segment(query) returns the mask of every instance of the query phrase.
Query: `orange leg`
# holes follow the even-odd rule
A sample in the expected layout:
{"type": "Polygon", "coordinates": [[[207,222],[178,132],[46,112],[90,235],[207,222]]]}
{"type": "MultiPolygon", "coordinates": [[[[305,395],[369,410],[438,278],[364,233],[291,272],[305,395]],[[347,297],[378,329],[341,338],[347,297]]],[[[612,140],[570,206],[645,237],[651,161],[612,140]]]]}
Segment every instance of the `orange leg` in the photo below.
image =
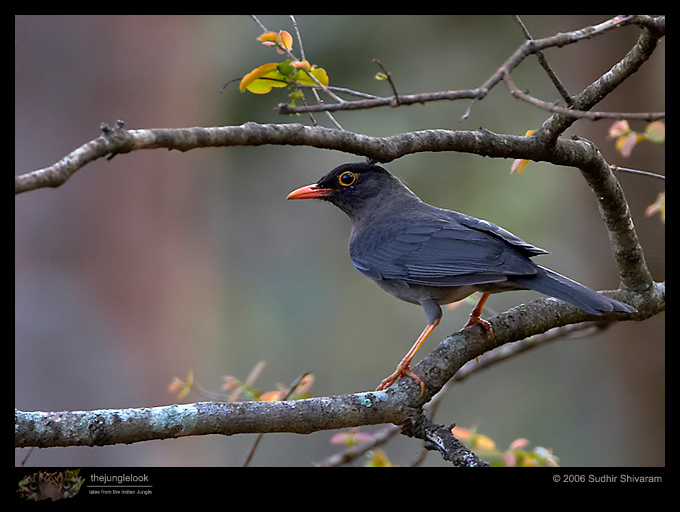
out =
{"type": "Polygon", "coordinates": [[[432,323],[427,325],[414,344],[398,365],[394,373],[382,380],[381,384],[376,389],[376,391],[387,389],[399,378],[407,376],[416,381],[419,385],[421,389],[421,396],[424,394],[425,386],[421,378],[410,369],[410,364],[416,353],[423,343],[438,324],[439,322],[439,318],[432,323]]]}
{"type": "Polygon", "coordinates": [[[493,330],[491,324],[487,321],[481,318],[481,314],[485,303],[490,294],[484,293],[471,313],[468,321],[464,327],[468,327],[477,324],[479,324],[489,333],[490,341],[493,341],[493,330]]]}

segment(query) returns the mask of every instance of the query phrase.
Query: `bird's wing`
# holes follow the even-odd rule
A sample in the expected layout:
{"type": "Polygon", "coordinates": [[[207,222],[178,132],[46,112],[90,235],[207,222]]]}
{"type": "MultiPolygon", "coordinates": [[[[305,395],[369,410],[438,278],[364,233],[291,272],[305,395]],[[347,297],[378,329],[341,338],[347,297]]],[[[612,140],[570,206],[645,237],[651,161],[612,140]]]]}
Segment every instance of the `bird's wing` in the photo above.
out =
{"type": "Polygon", "coordinates": [[[531,275],[537,273],[537,267],[528,257],[546,252],[530,245],[499,227],[485,221],[461,215],[461,217],[448,217],[425,220],[378,223],[363,230],[350,244],[350,256],[355,267],[365,276],[375,280],[388,279],[401,280],[409,283],[434,286],[457,286],[501,282],[514,275],[531,275]]]}
{"type": "Polygon", "coordinates": [[[472,229],[485,232],[490,235],[501,239],[507,242],[520,252],[530,257],[536,255],[547,254],[550,252],[532,245],[526,242],[510,232],[490,222],[456,212],[449,211],[445,211],[451,219],[463,225],[472,229]]]}

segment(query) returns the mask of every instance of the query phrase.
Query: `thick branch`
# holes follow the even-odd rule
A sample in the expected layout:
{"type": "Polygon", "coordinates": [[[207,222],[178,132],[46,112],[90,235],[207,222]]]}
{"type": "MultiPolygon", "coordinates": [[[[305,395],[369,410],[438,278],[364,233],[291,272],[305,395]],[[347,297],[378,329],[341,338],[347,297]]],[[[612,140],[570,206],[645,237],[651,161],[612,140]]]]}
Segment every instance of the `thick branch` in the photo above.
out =
{"type": "Polygon", "coordinates": [[[120,121],[115,129],[106,127],[103,135],[81,146],[58,162],[48,167],[15,177],[15,194],[45,187],[57,187],[63,184],[77,171],[89,163],[99,158],[135,150],[164,148],[185,151],[198,148],[215,147],[273,145],[297,145],[336,150],[362,156],[377,162],[389,162],[407,154],[425,151],[461,151],[490,156],[513,158],[527,157],[536,160],[540,159],[537,152],[541,147],[525,137],[497,135],[485,130],[471,131],[430,130],[401,134],[388,137],[376,137],[321,127],[311,127],[300,124],[266,124],[248,123],[238,126],[124,130],[120,121]],[[530,152],[525,155],[521,154],[524,149],[530,152]]]}
{"type": "MultiPolygon", "coordinates": [[[[295,401],[222,403],[210,402],[149,408],[62,412],[24,412],[15,410],[15,447],[96,446],[199,435],[279,432],[304,433],[355,426],[385,423],[403,424],[419,417],[422,405],[428,402],[464,364],[494,347],[548,331],[552,328],[593,319],[602,320],[556,299],[539,299],[528,304],[515,307],[490,319],[494,330],[494,345],[490,343],[486,332],[476,324],[446,338],[413,369],[426,381],[426,392],[421,396],[419,386],[410,379],[403,379],[386,391],[317,398],[295,401]]],[[[655,285],[645,308],[637,315],[606,315],[604,319],[624,318],[640,320],[652,316],[665,309],[665,285],[655,285]]],[[[619,292],[611,295],[622,300],[630,300],[630,295],[619,292]]]]}
{"type": "MultiPolygon", "coordinates": [[[[537,161],[553,161],[552,148],[548,149],[535,138],[521,136],[499,135],[483,129],[474,131],[428,130],[394,135],[387,137],[373,137],[356,133],[320,127],[311,127],[300,124],[261,124],[249,122],[239,126],[125,130],[119,126],[114,129],[108,128],[102,136],[81,146],[53,165],[15,177],[15,194],[46,187],[57,187],[63,184],[76,172],[90,162],[108,156],[135,150],[164,148],[182,151],[210,147],[281,145],[307,146],[340,151],[365,157],[376,162],[387,163],[408,154],[429,151],[458,151],[500,158],[525,158],[537,161]]],[[[574,146],[573,141],[559,141],[564,146],[574,146]]]]}
{"type": "Polygon", "coordinates": [[[301,434],[353,426],[395,422],[399,423],[418,412],[407,405],[409,398],[401,391],[402,405],[395,408],[394,398],[388,400],[386,393],[382,392],[318,398],[294,401],[258,402],[239,402],[233,403],[211,402],[136,409],[123,409],[84,411],[44,412],[24,412],[15,410],[15,447],[99,446],[159,439],[175,438],[193,435],[285,432],[301,434]]]}
{"type": "Polygon", "coordinates": [[[600,214],[607,228],[611,246],[619,271],[622,288],[645,293],[654,283],[645,261],[644,251],[639,241],[630,212],[629,206],[620,184],[608,164],[594,145],[591,145],[595,154],[593,158],[584,161],[579,167],[586,181],[590,187],[598,203],[600,214]]]}

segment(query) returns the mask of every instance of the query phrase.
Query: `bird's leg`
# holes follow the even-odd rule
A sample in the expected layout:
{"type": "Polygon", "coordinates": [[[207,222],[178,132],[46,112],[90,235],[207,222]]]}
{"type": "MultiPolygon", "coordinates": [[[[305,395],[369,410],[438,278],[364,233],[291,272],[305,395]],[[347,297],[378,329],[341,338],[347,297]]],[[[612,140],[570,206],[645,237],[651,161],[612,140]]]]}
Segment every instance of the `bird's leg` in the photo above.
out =
{"type": "Polygon", "coordinates": [[[479,324],[489,333],[490,341],[493,341],[493,330],[491,324],[486,320],[481,318],[481,314],[485,303],[489,296],[488,292],[483,294],[478,303],[471,313],[467,322],[464,327],[468,327],[477,324],[479,324]]]}
{"type": "Polygon", "coordinates": [[[421,378],[410,369],[410,364],[416,353],[435,327],[439,324],[439,319],[438,318],[431,323],[427,325],[414,344],[398,365],[394,373],[382,380],[381,384],[376,389],[376,391],[387,389],[398,379],[405,376],[410,377],[418,383],[421,389],[421,396],[424,394],[425,386],[421,378]]]}

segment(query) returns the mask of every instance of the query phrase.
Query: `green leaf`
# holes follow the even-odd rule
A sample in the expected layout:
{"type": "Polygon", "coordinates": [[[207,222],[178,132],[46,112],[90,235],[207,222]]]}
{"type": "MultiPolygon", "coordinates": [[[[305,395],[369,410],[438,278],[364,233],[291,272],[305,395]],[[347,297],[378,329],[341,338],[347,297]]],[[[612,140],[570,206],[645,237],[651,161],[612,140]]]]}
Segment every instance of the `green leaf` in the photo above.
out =
{"type": "Polygon", "coordinates": [[[292,59],[287,59],[279,64],[277,68],[279,72],[283,75],[288,76],[292,75],[296,70],[296,68],[295,67],[291,65],[292,59]]]}
{"type": "Polygon", "coordinates": [[[301,90],[296,88],[293,92],[289,94],[289,98],[291,99],[290,106],[293,107],[296,105],[296,101],[304,98],[304,95],[301,90]]]}

